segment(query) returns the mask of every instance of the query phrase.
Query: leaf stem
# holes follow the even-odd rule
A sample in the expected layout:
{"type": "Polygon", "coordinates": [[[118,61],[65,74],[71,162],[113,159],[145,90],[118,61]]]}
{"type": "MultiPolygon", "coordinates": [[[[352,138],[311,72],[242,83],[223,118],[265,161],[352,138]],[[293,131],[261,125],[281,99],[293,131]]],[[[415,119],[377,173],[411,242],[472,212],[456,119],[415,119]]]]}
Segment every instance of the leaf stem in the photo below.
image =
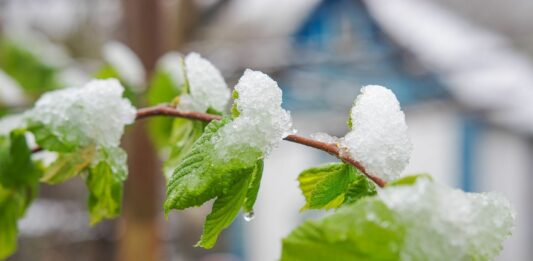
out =
{"type": "MultiPolygon", "coordinates": [[[[335,144],[327,143],[297,135],[289,135],[283,139],[285,140],[321,150],[340,159],[344,162],[352,165],[367,177],[380,187],[384,187],[386,183],[384,180],[376,176],[369,174],[361,164],[361,163],[353,159],[335,144]]],[[[214,115],[206,113],[179,110],[167,105],[160,105],[156,106],[138,109],[136,116],[136,120],[157,116],[164,116],[184,118],[208,122],[221,119],[222,117],[218,115],[214,115]]],[[[40,152],[42,149],[38,147],[31,150],[33,152],[40,152]]]]}

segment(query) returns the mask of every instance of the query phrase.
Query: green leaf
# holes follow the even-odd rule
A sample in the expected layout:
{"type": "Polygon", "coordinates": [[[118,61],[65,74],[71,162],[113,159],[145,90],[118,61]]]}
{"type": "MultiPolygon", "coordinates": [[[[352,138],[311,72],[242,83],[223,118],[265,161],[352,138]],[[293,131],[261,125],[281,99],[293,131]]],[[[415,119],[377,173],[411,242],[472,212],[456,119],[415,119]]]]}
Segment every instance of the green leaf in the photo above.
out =
{"type": "Polygon", "coordinates": [[[196,140],[202,135],[205,125],[203,122],[190,120],[181,118],[178,118],[173,121],[173,125],[172,130],[169,137],[167,138],[171,149],[170,154],[168,158],[164,164],[164,171],[165,175],[168,179],[187,153],[191,150],[196,140]]]}
{"type": "Polygon", "coordinates": [[[403,244],[405,229],[396,218],[393,212],[388,209],[382,202],[370,196],[351,205],[341,208],[331,215],[316,221],[308,221],[302,224],[283,240],[282,254],[281,261],[312,261],[333,260],[340,261],[363,260],[400,260],[399,251],[403,244]],[[368,213],[372,213],[372,218],[367,217],[368,213]]]}
{"type": "Polygon", "coordinates": [[[10,133],[9,139],[6,137],[0,137],[0,184],[7,188],[15,188],[28,186],[32,186],[37,183],[42,173],[38,167],[32,162],[31,155],[31,151],[26,143],[25,132],[24,130],[15,130],[10,133]]]}
{"type": "Polygon", "coordinates": [[[194,143],[193,147],[176,168],[167,185],[167,196],[164,205],[165,212],[167,213],[172,209],[184,209],[189,207],[198,206],[220,194],[222,186],[217,183],[219,176],[212,171],[211,156],[210,152],[214,149],[210,139],[217,133],[215,132],[229,122],[229,119],[225,118],[220,121],[213,121],[207,125],[201,137],[194,143]]]}
{"type": "Polygon", "coordinates": [[[375,194],[375,188],[359,171],[349,164],[341,163],[332,163],[308,169],[302,172],[299,176],[298,180],[303,194],[306,199],[306,205],[301,209],[327,209],[336,208],[346,202],[354,202],[361,197],[375,194]]]}
{"type": "Polygon", "coordinates": [[[42,148],[46,150],[60,152],[71,152],[75,150],[78,146],[78,144],[64,142],[62,139],[54,134],[53,131],[43,124],[39,123],[31,122],[28,125],[28,129],[34,136],[37,144],[42,148]]]}
{"type": "Polygon", "coordinates": [[[249,176],[243,179],[236,184],[235,184],[227,191],[223,194],[217,197],[213,205],[211,213],[207,217],[204,226],[204,230],[199,242],[195,245],[208,249],[214,246],[220,233],[231,224],[239,212],[245,200],[249,183],[252,177],[250,174],[249,176]]]}
{"type": "Polygon", "coordinates": [[[370,196],[377,194],[376,187],[372,181],[371,181],[363,174],[356,170],[357,174],[354,181],[350,183],[346,192],[345,193],[345,199],[342,205],[351,204],[365,197],[370,196]]]}
{"type": "Polygon", "coordinates": [[[8,189],[0,185],[0,261],[10,255],[16,250],[18,229],[17,224],[18,219],[22,218],[27,208],[36,195],[37,185],[23,187],[12,189],[13,188],[8,189]]]}
{"type": "Polygon", "coordinates": [[[253,207],[257,198],[258,193],[262,176],[264,163],[262,159],[256,162],[256,165],[251,175],[251,180],[249,184],[244,204],[243,209],[246,212],[253,212],[253,207]]]}
{"type": "MultiPolygon", "coordinates": [[[[237,103],[234,102],[232,106],[231,111],[232,118],[236,118],[240,115],[240,111],[238,110],[237,103]]],[[[234,100],[238,99],[239,96],[238,91],[234,89],[232,93],[232,97],[234,100]]]]}
{"type": "Polygon", "coordinates": [[[214,148],[213,139],[219,129],[231,120],[227,117],[219,121],[213,121],[207,125],[201,137],[193,144],[192,148],[178,165],[167,185],[167,197],[164,204],[166,214],[172,209],[182,209],[200,205],[211,199],[216,198],[211,214],[207,216],[203,234],[197,245],[206,248],[211,248],[216,242],[218,236],[222,230],[231,224],[240,209],[251,210],[256,199],[262,172],[262,152],[252,148],[242,148],[241,152],[255,158],[255,162],[251,164],[237,157],[224,160],[218,159],[214,148]]]}
{"type": "Polygon", "coordinates": [[[42,173],[40,169],[31,161],[31,152],[27,145],[24,130],[15,130],[10,133],[9,137],[0,136],[0,259],[5,258],[15,251],[16,247],[17,233],[17,220],[23,216],[26,209],[36,194],[38,180],[42,173]]]}
{"type": "Polygon", "coordinates": [[[389,182],[387,185],[388,186],[398,186],[407,185],[409,186],[414,184],[420,179],[426,179],[433,180],[432,176],[428,174],[424,173],[420,173],[422,174],[416,174],[404,176],[397,179],[389,182]]]}
{"type": "Polygon", "coordinates": [[[45,171],[45,173],[41,179],[41,181],[51,184],[56,184],[61,183],[79,174],[89,166],[95,154],[96,150],[95,146],[89,146],[70,153],[60,153],[58,157],[45,171]]]}
{"type": "Polygon", "coordinates": [[[123,183],[126,179],[127,175],[126,160],[126,154],[121,148],[107,148],[99,150],[100,156],[100,160],[94,165],[90,167],[86,181],[86,185],[89,191],[88,206],[90,214],[90,223],[94,224],[104,219],[114,218],[120,214],[122,201],[123,189],[123,183]]]}

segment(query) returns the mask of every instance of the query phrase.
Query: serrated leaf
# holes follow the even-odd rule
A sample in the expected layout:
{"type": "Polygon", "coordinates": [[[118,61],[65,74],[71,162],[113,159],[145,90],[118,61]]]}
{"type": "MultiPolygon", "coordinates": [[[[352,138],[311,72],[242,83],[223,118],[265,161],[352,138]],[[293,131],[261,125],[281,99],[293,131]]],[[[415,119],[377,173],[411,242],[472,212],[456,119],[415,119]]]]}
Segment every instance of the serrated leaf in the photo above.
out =
{"type": "Polygon", "coordinates": [[[305,222],[293,231],[290,235],[283,239],[283,244],[281,261],[312,261],[333,260],[340,261],[363,260],[399,260],[399,249],[403,244],[404,229],[396,219],[394,215],[382,202],[374,198],[366,198],[352,205],[341,208],[333,214],[319,220],[305,222]],[[366,216],[370,211],[377,214],[370,219],[366,216]]]}
{"type": "Polygon", "coordinates": [[[168,179],[187,153],[192,149],[193,145],[198,138],[202,135],[205,125],[205,123],[198,121],[194,121],[186,119],[178,118],[173,123],[172,130],[168,139],[170,144],[171,151],[169,156],[164,165],[164,171],[165,175],[168,179]]]}
{"type": "Polygon", "coordinates": [[[299,176],[298,180],[303,194],[306,199],[306,205],[301,209],[327,209],[336,208],[346,202],[353,202],[361,197],[374,194],[376,190],[372,191],[373,185],[352,166],[344,163],[332,163],[308,169],[302,172],[299,176]]]}
{"type": "Polygon", "coordinates": [[[262,159],[257,161],[254,169],[251,175],[251,180],[248,187],[246,195],[244,204],[243,209],[246,212],[251,212],[253,211],[253,207],[257,198],[258,193],[262,176],[264,164],[264,162],[262,159]]]}
{"type": "Polygon", "coordinates": [[[47,168],[46,167],[45,173],[40,181],[51,184],[56,184],[61,183],[69,179],[78,175],[90,165],[93,158],[96,152],[95,146],[89,146],[70,153],[60,153],[55,161],[47,168]]]}
{"type": "Polygon", "coordinates": [[[249,176],[243,179],[236,184],[235,184],[227,191],[216,199],[213,205],[211,213],[207,217],[204,226],[204,230],[199,242],[195,245],[208,249],[214,246],[220,233],[231,224],[240,211],[246,197],[248,186],[252,177],[250,174],[249,176]]]}
{"type": "Polygon", "coordinates": [[[42,173],[38,167],[32,162],[31,155],[32,154],[27,144],[24,130],[15,130],[10,133],[9,139],[6,137],[0,137],[0,184],[7,188],[16,188],[28,186],[32,186],[37,183],[42,173]]]}
{"type": "Polygon", "coordinates": [[[225,118],[220,121],[213,121],[207,125],[201,137],[194,143],[193,147],[176,168],[167,185],[167,196],[164,205],[165,212],[167,213],[172,209],[184,209],[189,207],[198,206],[220,194],[222,186],[216,182],[220,179],[218,174],[212,172],[210,161],[212,160],[210,153],[213,149],[213,145],[211,142],[212,137],[217,133],[215,132],[229,122],[229,119],[225,118]]]}
{"type": "Polygon", "coordinates": [[[127,175],[126,160],[126,154],[121,148],[108,148],[101,151],[101,158],[96,165],[90,167],[86,181],[86,185],[89,191],[88,205],[90,216],[90,223],[94,224],[104,219],[114,218],[120,214],[122,201],[123,189],[123,183],[126,179],[127,175]]]}
{"type": "Polygon", "coordinates": [[[243,152],[252,155],[258,159],[255,163],[250,164],[238,158],[232,158],[221,161],[217,158],[212,139],[221,127],[230,122],[230,118],[224,118],[220,121],[213,121],[207,125],[201,137],[194,143],[192,148],[178,165],[168,183],[167,190],[167,196],[164,206],[166,214],[172,209],[182,209],[200,205],[211,199],[216,198],[211,214],[207,217],[203,234],[197,245],[206,248],[212,247],[221,231],[231,223],[241,208],[252,209],[257,195],[262,172],[262,155],[259,151],[252,148],[242,148],[243,152]]]}
{"type": "Polygon", "coordinates": [[[377,194],[376,187],[372,181],[371,181],[357,170],[356,171],[355,179],[351,182],[346,191],[344,200],[343,205],[350,204],[355,202],[364,197],[371,196],[377,194]]]}

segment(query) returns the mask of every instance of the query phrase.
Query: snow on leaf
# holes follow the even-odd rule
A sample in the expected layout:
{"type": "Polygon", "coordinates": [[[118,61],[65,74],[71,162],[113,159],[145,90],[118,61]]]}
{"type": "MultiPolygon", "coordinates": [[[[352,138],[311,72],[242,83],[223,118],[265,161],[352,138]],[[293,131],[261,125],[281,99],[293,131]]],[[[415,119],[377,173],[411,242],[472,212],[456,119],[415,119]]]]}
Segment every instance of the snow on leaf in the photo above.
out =
{"type": "Polygon", "coordinates": [[[219,121],[213,121],[207,125],[203,133],[193,145],[191,150],[186,154],[176,168],[167,185],[167,197],[164,204],[166,214],[172,209],[183,209],[201,205],[211,199],[216,198],[211,214],[207,217],[202,236],[197,245],[206,248],[211,248],[215,243],[218,236],[222,230],[231,224],[241,208],[248,210],[253,207],[259,186],[262,169],[261,152],[251,147],[244,149],[244,153],[254,156],[257,160],[250,164],[237,158],[224,162],[217,159],[212,140],[220,129],[229,124],[230,119],[226,117],[219,121]]]}
{"type": "Polygon", "coordinates": [[[264,155],[268,155],[270,151],[280,143],[282,139],[292,133],[292,121],[289,112],[285,110],[281,107],[282,99],[282,92],[275,81],[271,79],[268,75],[258,71],[253,71],[248,69],[240,79],[235,88],[238,97],[235,102],[238,112],[238,116],[229,124],[223,127],[214,139],[215,147],[221,160],[229,160],[233,157],[239,157],[250,162],[254,162],[258,159],[251,157],[248,160],[246,155],[239,153],[241,147],[252,147],[261,151],[264,155]]]}
{"type": "Polygon", "coordinates": [[[203,107],[207,110],[208,107],[211,107],[217,111],[224,111],[226,105],[230,96],[230,92],[219,70],[215,67],[207,60],[203,58],[197,53],[189,53],[185,59],[185,69],[189,87],[190,95],[195,101],[197,103],[203,103],[203,107]]]}
{"type": "Polygon", "coordinates": [[[401,111],[399,103],[394,94],[389,90],[381,86],[372,85],[363,87],[360,94],[356,99],[350,115],[352,129],[342,140],[342,146],[346,148],[352,157],[360,162],[370,174],[377,176],[387,181],[397,178],[409,162],[410,155],[412,151],[412,144],[408,136],[404,113],[401,111]]]}
{"type": "Polygon", "coordinates": [[[418,176],[417,180],[412,178],[380,190],[376,196],[364,198],[354,203],[340,208],[333,214],[315,221],[307,221],[283,240],[282,261],[303,260],[309,261],[320,260],[473,260],[491,260],[497,256],[501,249],[503,240],[510,235],[514,220],[514,213],[507,200],[497,194],[489,193],[467,193],[440,185],[423,176],[418,176]],[[409,186],[410,181],[416,182],[409,186]]]}
{"type": "Polygon", "coordinates": [[[38,144],[46,148],[48,144],[42,144],[42,140],[51,138],[68,150],[93,144],[104,147],[118,147],[125,125],[132,123],[135,118],[136,110],[127,99],[121,97],[124,90],[117,80],[111,79],[107,80],[93,80],[81,87],[74,87],[46,93],[37,102],[33,109],[27,113],[27,120],[30,129],[34,129],[38,144]]]}

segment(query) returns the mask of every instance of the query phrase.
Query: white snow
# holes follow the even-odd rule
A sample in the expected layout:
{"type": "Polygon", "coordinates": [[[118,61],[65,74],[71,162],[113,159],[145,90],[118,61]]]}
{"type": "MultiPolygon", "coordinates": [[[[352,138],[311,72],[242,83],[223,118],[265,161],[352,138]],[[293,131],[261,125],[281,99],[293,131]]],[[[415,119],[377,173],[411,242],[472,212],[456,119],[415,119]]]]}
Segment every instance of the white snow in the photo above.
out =
{"type": "Polygon", "coordinates": [[[222,112],[227,104],[230,96],[230,92],[219,70],[207,60],[203,58],[198,54],[193,52],[187,55],[185,59],[185,63],[186,73],[189,85],[190,93],[191,97],[198,102],[204,103],[206,108],[210,106],[216,110],[222,112]]]}
{"type": "Polygon", "coordinates": [[[180,53],[176,52],[168,52],[159,59],[158,63],[158,67],[164,72],[169,74],[176,88],[180,87],[185,83],[184,66],[184,60],[180,53]]]}
{"type": "Polygon", "coordinates": [[[104,45],[103,50],[103,55],[105,60],[114,68],[115,68],[120,76],[130,87],[139,92],[144,90],[145,86],[145,81],[146,73],[144,68],[138,56],[128,47],[120,42],[112,41],[104,45]]]}
{"type": "Polygon", "coordinates": [[[361,93],[356,99],[352,108],[351,113],[352,130],[342,139],[341,146],[347,149],[351,157],[361,163],[370,174],[380,177],[386,181],[389,181],[397,178],[407,165],[409,161],[412,150],[412,144],[408,135],[407,130],[404,113],[401,111],[399,103],[392,91],[384,87],[375,85],[362,87],[361,93]]]}
{"type": "Polygon", "coordinates": [[[491,260],[496,257],[501,250],[503,240],[509,236],[513,227],[515,214],[507,200],[502,195],[493,193],[467,193],[435,183],[426,178],[422,178],[412,186],[397,186],[387,187],[378,192],[378,197],[399,217],[400,221],[406,225],[405,239],[400,256],[400,260],[468,260],[472,259],[491,260]]]}
{"type": "Polygon", "coordinates": [[[17,82],[4,72],[5,71],[0,70],[0,105],[14,106],[18,106],[22,105],[26,102],[26,98],[21,87],[17,82]]]}
{"type": "Polygon", "coordinates": [[[90,144],[94,144],[104,147],[118,147],[125,125],[130,124],[134,121],[136,114],[136,109],[131,105],[130,101],[122,97],[124,89],[120,84],[118,80],[112,79],[106,80],[93,80],[81,87],[74,87],[51,92],[44,94],[36,103],[35,107],[27,113],[27,119],[30,123],[39,123],[44,125],[52,131],[63,142],[67,144],[74,144],[78,146],[85,146],[90,144]]]}
{"type": "Polygon", "coordinates": [[[179,102],[177,106],[177,109],[187,111],[205,112],[208,108],[207,104],[204,103],[197,100],[193,98],[189,95],[185,94],[186,95],[180,95],[179,100],[179,102]]]}
{"type": "Polygon", "coordinates": [[[335,137],[323,132],[318,132],[310,135],[311,138],[318,141],[326,143],[335,144],[339,142],[339,138],[335,137]]]}
{"type": "Polygon", "coordinates": [[[283,138],[293,133],[292,124],[290,113],[281,107],[282,101],[282,92],[277,83],[264,73],[247,69],[234,89],[238,92],[238,98],[234,101],[240,114],[230,123],[221,128],[214,140],[215,147],[222,159],[230,160],[234,155],[229,148],[250,147],[260,150],[264,155],[268,155],[271,150],[277,146],[283,138]]]}

